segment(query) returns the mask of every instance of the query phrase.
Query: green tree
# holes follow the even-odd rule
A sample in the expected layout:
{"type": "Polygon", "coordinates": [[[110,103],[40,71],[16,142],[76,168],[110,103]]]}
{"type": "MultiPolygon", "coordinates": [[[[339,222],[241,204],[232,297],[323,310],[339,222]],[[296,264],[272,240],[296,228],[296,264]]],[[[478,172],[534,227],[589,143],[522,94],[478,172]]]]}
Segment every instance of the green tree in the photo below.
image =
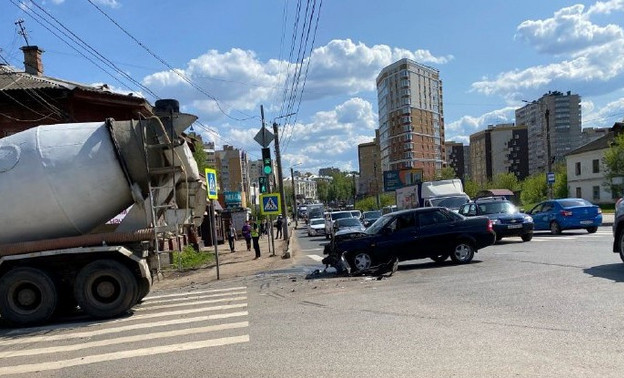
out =
{"type": "Polygon", "coordinates": [[[469,197],[474,198],[476,195],[481,189],[479,185],[479,184],[474,181],[470,180],[466,180],[463,185],[464,187],[464,191],[469,197]]]}
{"type": "Polygon", "coordinates": [[[522,185],[521,201],[525,205],[535,204],[536,203],[547,199],[548,189],[545,173],[537,173],[530,176],[525,179],[522,185]]]}
{"type": "Polygon", "coordinates": [[[436,180],[452,179],[457,177],[456,173],[453,167],[447,166],[448,167],[443,167],[440,172],[436,175],[436,180]]]}
{"type": "Polygon", "coordinates": [[[619,178],[624,177],[624,134],[618,134],[614,139],[610,146],[605,153],[602,162],[605,170],[604,177],[605,181],[604,184],[611,192],[613,198],[621,197],[624,193],[624,185],[618,183],[614,183],[615,178],[622,180],[619,178]]]}
{"type": "Polygon", "coordinates": [[[320,201],[327,204],[329,201],[329,184],[330,183],[325,180],[317,180],[317,194],[320,201]]]}
{"type": "Polygon", "coordinates": [[[189,136],[193,141],[193,156],[198,166],[199,171],[201,175],[203,175],[206,167],[207,169],[207,155],[203,147],[203,141],[201,135],[194,133],[190,133],[189,136]]]}
{"type": "Polygon", "coordinates": [[[496,189],[506,189],[510,190],[514,192],[521,189],[521,184],[515,174],[510,172],[506,173],[500,173],[496,175],[493,179],[490,187],[496,189]]]}
{"type": "Polygon", "coordinates": [[[555,181],[553,185],[553,198],[565,198],[569,197],[568,187],[567,182],[567,171],[565,163],[561,163],[556,165],[554,170],[555,174],[555,181]]]}

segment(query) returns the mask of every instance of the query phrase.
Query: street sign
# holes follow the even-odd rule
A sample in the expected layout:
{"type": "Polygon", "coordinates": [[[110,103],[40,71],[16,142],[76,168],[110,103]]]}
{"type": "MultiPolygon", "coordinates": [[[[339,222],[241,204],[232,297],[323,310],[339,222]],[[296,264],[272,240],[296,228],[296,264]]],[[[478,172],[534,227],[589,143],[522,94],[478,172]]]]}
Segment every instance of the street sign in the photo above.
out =
{"type": "Polygon", "coordinates": [[[260,208],[261,214],[266,215],[277,215],[281,214],[281,208],[280,193],[268,193],[266,194],[260,194],[260,208]]]}
{"type": "Polygon", "coordinates": [[[218,199],[217,185],[216,170],[214,169],[206,168],[205,170],[205,174],[207,185],[207,193],[208,199],[218,199]]]}
{"type": "Polygon", "coordinates": [[[274,134],[272,133],[267,129],[263,126],[262,127],[259,131],[254,138],[255,141],[260,144],[263,148],[267,148],[274,139],[274,134]]]}
{"type": "Polygon", "coordinates": [[[555,181],[555,173],[553,172],[548,172],[547,175],[547,183],[549,184],[553,184],[555,181]]]}

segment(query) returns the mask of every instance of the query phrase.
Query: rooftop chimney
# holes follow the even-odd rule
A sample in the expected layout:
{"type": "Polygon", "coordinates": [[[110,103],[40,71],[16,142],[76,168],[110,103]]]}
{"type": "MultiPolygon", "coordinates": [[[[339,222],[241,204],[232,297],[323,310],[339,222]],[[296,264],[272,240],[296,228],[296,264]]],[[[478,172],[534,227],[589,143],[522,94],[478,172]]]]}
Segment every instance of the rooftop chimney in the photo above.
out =
{"type": "Polygon", "coordinates": [[[24,65],[26,73],[38,76],[43,76],[43,66],[41,58],[41,54],[45,51],[39,49],[38,46],[24,46],[20,48],[23,52],[24,56],[24,65]]]}

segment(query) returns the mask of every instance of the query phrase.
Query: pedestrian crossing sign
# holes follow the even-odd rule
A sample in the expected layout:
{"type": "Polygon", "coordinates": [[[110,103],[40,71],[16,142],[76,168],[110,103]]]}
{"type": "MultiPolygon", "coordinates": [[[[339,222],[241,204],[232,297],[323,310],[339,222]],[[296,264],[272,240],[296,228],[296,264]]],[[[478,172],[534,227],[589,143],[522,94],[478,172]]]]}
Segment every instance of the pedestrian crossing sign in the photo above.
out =
{"type": "Polygon", "coordinates": [[[216,178],[216,171],[215,169],[205,168],[205,174],[207,186],[207,195],[208,199],[218,199],[218,194],[216,178]]]}
{"type": "Polygon", "coordinates": [[[281,208],[280,193],[267,193],[260,195],[260,208],[261,214],[266,215],[278,215],[282,212],[281,208]]]}

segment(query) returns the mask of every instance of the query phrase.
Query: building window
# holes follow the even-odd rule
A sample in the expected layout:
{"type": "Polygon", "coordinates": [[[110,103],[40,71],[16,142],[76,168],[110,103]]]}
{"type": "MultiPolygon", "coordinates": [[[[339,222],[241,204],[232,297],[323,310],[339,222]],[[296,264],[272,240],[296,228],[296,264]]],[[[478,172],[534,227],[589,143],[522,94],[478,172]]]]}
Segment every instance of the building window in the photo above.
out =
{"type": "Polygon", "coordinates": [[[600,198],[600,187],[598,186],[593,186],[592,191],[593,189],[593,197],[592,195],[593,200],[599,200],[600,198]]]}
{"type": "MultiPolygon", "coordinates": [[[[581,164],[582,163],[578,162],[576,163],[575,164],[575,175],[577,176],[581,175],[581,164]]],[[[578,195],[577,197],[579,197],[578,195]]]]}
{"type": "Polygon", "coordinates": [[[595,159],[592,161],[592,165],[593,169],[592,172],[594,173],[598,173],[600,172],[599,165],[599,159],[595,159]]]}
{"type": "Polygon", "coordinates": [[[576,187],[576,197],[578,198],[582,198],[582,191],[580,187],[576,187]]]}

